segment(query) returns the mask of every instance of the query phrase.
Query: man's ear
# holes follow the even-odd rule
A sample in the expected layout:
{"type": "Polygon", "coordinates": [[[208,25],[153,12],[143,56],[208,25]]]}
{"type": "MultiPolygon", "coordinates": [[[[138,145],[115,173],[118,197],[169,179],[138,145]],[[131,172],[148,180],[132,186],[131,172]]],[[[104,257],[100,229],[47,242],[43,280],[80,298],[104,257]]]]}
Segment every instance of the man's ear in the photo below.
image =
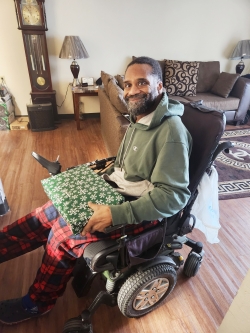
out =
{"type": "Polygon", "coordinates": [[[163,84],[160,80],[157,85],[157,89],[159,94],[161,94],[163,91],[163,84]]]}

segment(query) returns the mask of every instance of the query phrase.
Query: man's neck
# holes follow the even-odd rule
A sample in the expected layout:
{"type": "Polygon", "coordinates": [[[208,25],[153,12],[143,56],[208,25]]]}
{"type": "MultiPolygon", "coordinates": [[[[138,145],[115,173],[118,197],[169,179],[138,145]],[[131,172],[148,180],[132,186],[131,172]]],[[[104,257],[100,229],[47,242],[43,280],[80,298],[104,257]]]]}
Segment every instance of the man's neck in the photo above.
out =
{"type": "Polygon", "coordinates": [[[138,122],[138,121],[152,112],[154,111],[150,111],[145,113],[144,113],[140,115],[136,116],[136,121],[134,122],[138,122]]]}

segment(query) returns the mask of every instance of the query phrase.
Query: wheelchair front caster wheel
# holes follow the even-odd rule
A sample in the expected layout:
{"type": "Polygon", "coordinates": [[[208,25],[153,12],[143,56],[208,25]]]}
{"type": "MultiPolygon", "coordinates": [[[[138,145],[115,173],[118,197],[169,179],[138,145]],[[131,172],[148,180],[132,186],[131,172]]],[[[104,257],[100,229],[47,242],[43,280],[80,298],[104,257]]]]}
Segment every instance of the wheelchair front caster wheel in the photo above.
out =
{"type": "Polygon", "coordinates": [[[188,277],[192,277],[196,275],[198,272],[200,268],[202,260],[202,256],[201,255],[194,252],[190,252],[185,262],[183,270],[184,274],[188,277]]]}
{"type": "Polygon", "coordinates": [[[135,318],[146,314],[150,312],[160,305],[160,304],[171,292],[176,284],[177,276],[175,269],[170,265],[163,263],[149,268],[144,271],[139,271],[128,278],[122,286],[118,294],[117,300],[120,310],[126,317],[135,318]]]}
{"type": "Polygon", "coordinates": [[[81,318],[82,317],[75,317],[77,318],[73,318],[67,321],[64,326],[63,331],[62,333],[93,333],[92,325],[90,324],[84,324],[84,323],[81,318]]]}

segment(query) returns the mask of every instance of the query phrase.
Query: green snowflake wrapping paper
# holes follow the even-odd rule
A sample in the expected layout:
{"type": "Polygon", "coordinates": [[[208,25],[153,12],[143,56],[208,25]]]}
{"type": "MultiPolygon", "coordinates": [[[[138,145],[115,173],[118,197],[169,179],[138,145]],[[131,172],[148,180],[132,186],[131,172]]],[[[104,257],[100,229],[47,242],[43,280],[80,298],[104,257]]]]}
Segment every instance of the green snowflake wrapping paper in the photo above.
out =
{"type": "Polygon", "coordinates": [[[89,219],[93,214],[93,210],[88,206],[88,202],[90,201],[97,204],[114,205],[120,204],[124,201],[124,197],[113,189],[103,178],[98,175],[86,165],[82,165],[61,173],[57,175],[41,181],[44,189],[47,195],[53,203],[61,215],[71,227],[73,234],[79,234],[87,223],[89,219]]]}

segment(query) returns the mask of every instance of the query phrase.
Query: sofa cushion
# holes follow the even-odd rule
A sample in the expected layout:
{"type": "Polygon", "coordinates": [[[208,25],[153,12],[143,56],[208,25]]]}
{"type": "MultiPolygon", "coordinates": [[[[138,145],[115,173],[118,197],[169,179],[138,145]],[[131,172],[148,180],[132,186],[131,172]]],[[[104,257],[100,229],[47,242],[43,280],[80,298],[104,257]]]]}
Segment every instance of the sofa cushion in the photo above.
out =
{"type": "Polygon", "coordinates": [[[218,78],[220,74],[220,62],[218,61],[209,61],[207,62],[200,62],[198,76],[198,80],[196,89],[196,93],[198,93],[209,92],[215,83],[218,78]]]}
{"type": "Polygon", "coordinates": [[[232,110],[237,110],[239,106],[239,103],[240,99],[238,98],[232,97],[224,98],[213,94],[208,92],[209,93],[199,93],[198,92],[196,96],[187,96],[186,99],[192,102],[194,101],[203,100],[203,105],[213,108],[225,111],[232,110]]]}
{"type": "Polygon", "coordinates": [[[184,96],[196,96],[196,87],[198,78],[199,62],[178,61],[172,60],[165,60],[165,86],[166,90],[169,95],[184,96]]]}
{"type": "Polygon", "coordinates": [[[115,77],[115,78],[117,81],[118,86],[123,90],[124,90],[124,75],[120,75],[118,73],[115,77]]]}
{"type": "Polygon", "coordinates": [[[103,71],[101,71],[101,78],[104,88],[105,91],[108,96],[109,96],[108,89],[108,84],[111,79],[114,78],[113,76],[103,71]]]}
{"type": "Polygon", "coordinates": [[[190,101],[184,97],[180,96],[176,96],[168,95],[169,99],[172,99],[178,101],[182,103],[187,103],[190,101]]]}
{"type": "Polygon", "coordinates": [[[240,74],[234,74],[223,72],[219,75],[219,76],[217,80],[211,90],[212,93],[222,97],[227,98],[232,90],[234,85],[238,78],[239,78],[240,74]]]}
{"type": "Polygon", "coordinates": [[[123,97],[123,90],[119,87],[115,78],[113,78],[109,80],[108,87],[108,95],[112,104],[119,112],[124,113],[128,113],[127,106],[123,97]]]}

